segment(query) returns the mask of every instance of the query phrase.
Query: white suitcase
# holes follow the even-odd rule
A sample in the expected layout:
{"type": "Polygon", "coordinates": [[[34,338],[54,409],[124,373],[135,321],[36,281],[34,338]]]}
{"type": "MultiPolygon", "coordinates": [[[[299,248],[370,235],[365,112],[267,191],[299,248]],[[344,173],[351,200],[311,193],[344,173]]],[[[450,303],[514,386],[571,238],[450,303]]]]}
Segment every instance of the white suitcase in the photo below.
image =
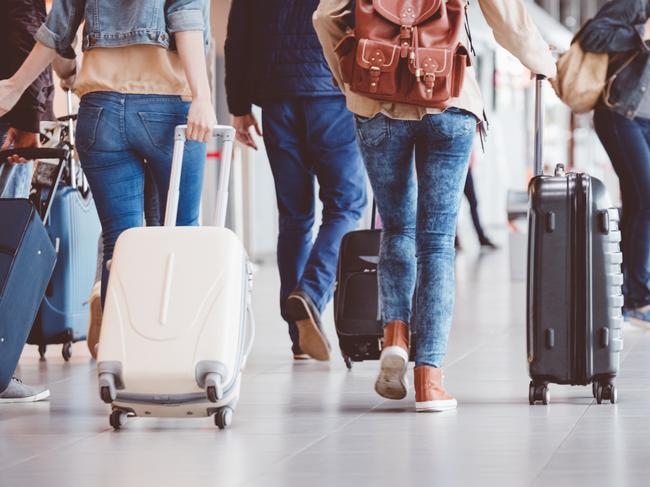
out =
{"type": "Polygon", "coordinates": [[[110,267],[110,276],[98,350],[98,370],[100,394],[103,401],[112,405],[110,424],[118,430],[129,416],[168,416],[203,417],[215,415],[215,424],[222,429],[230,424],[239,395],[241,374],[254,339],[254,324],[251,306],[252,273],[246,252],[237,236],[223,226],[225,222],[232,148],[235,131],[232,127],[216,126],[214,134],[222,143],[222,165],[219,181],[217,216],[220,227],[175,227],[186,126],[178,126],[176,130],[170,186],[164,227],[133,228],[123,233],[117,241],[110,267]]]}

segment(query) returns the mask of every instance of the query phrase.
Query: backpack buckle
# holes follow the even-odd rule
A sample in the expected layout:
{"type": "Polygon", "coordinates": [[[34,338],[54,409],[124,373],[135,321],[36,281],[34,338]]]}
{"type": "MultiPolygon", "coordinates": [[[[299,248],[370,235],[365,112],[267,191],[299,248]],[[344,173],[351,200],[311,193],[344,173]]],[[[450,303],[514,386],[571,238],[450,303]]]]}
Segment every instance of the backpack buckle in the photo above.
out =
{"type": "Polygon", "coordinates": [[[369,89],[370,93],[376,93],[378,89],[378,83],[381,72],[380,68],[377,66],[371,66],[369,71],[370,77],[370,87],[369,89]]]}

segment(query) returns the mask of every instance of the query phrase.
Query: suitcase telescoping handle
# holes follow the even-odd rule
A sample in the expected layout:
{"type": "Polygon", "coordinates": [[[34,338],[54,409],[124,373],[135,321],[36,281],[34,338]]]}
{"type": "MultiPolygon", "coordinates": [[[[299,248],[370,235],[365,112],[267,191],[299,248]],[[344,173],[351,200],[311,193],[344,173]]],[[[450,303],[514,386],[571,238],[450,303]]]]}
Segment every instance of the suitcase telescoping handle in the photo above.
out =
{"type": "Polygon", "coordinates": [[[68,149],[62,148],[22,148],[18,149],[11,149],[0,151],[0,162],[4,162],[11,156],[16,155],[26,160],[47,159],[59,159],[59,163],[57,167],[56,176],[52,187],[49,192],[45,206],[45,210],[37,209],[42,219],[43,224],[47,224],[49,217],[52,204],[62,178],[65,166],[69,153],[68,149]]]}
{"type": "Polygon", "coordinates": [[[543,84],[546,78],[542,75],[536,75],[535,80],[535,122],[534,126],[535,130],[534,147],[534,175],[538,176],[543,174],[543,140],[544,118],[543,84]]]}
{"type": "MultiPolygon", "coordinates": [[[[217,226],[225,227],[228,198],[228,190],[232,157],[233,145],[235,137],[235,131],[234,127],[217,125],[213,128],[212,136],[221,142],[221,167],[219,173],[219,177],[217,193],[217,226]]],[[[186,140],[186,125],[179,125],[175,127],[174,144],[170,182],[166,206],[165,221],[165,226],[175,226],[177,217],[179,194],[184,148],[186,140]]]]}

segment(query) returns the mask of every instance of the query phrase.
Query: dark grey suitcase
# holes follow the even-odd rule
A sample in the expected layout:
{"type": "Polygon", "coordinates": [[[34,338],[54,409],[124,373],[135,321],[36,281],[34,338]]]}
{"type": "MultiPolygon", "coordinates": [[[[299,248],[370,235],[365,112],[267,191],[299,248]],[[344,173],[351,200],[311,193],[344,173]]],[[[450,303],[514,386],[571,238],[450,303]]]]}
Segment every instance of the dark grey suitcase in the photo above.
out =
{"type": "Polygon", "coordinates": [[[622,330],[623,283],[618,210],[613,207],[604,185],[601,181],[586,174],[572,173],[565,174],[563,165],[558,165],[553,176],[541,175],[542,118],[541,113],[541,80],[537,81],[536,175],[529,185],[530,199],[528,264],[527,329],[528,358],[531,381],[529,388],[529,401],[531,405],[539,401],[548,404],[550,400],[549,383],[592,386],[592,392],[598,403],[608,399],[615,404],[618,395],[613,381],[617,375],[623,343],[622,330]]]}
{"type": "MultiPolygon", "coordinates": [[[[334,310],[335,324],[342,356],[349,370],[353,363],[368,360],[379,360],[383,346],[383,325],[381,317],[377,273],[381,235],[381,230],[375,228],[376,214],[376,206],[373,201],[372,220],[372,228],[368,230],[359,230],[350,232],[343,237],[340,248],[337,272],[337,283],[334,295],[334,310]]],[[[411,333],[411,360],[414,360],[416,333],[411,333]]]]}

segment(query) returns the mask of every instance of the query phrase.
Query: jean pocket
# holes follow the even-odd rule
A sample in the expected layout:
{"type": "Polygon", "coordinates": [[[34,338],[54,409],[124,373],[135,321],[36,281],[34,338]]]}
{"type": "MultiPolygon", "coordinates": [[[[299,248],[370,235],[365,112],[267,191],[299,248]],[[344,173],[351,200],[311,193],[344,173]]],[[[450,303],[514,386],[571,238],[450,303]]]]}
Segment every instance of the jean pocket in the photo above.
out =
{"type": "Polygon", "coordinates": [[[444,113],[427,115],[428,122],[431,129],[434,134],[442,139],[451,140],[458,137],[462,138],[471,134],[476,130],[477,122],[477,118],[469,112],[458,108],[448,108],[444,113]]]}
{"type": "Polygon", "coordinates": [[[357,132],[359,137],[360,142],[364,145],[372,147],[377,147],[384,143],[390,136],[390,129],[388,117],[380,113],[371,118],[362,117],[358,115],[355,115],[357,132]]]}
{"type": "MultiPolygon", "coordinates": [[[[174,131],[176,126],[187,124],[187,116],[181,113],[149,112],[140,111],[138,114],[152,144],[159,150],[168,155],[172,154],[174,142],[174,131]]],[[[205,145],[196,141],[187,141],[185,145],[185,152],[193,151],[205,145]]]]}
{"type": "Polygon", "coordinates": [[[75,143],[78,150],[82,152],[87,152],[91,150],[95,144],[97,137],[97,131],[103,108],[95,106],[88,106],[82,104],[79,108],[78,113],[78,117],[76,126],[75,143]]]}

